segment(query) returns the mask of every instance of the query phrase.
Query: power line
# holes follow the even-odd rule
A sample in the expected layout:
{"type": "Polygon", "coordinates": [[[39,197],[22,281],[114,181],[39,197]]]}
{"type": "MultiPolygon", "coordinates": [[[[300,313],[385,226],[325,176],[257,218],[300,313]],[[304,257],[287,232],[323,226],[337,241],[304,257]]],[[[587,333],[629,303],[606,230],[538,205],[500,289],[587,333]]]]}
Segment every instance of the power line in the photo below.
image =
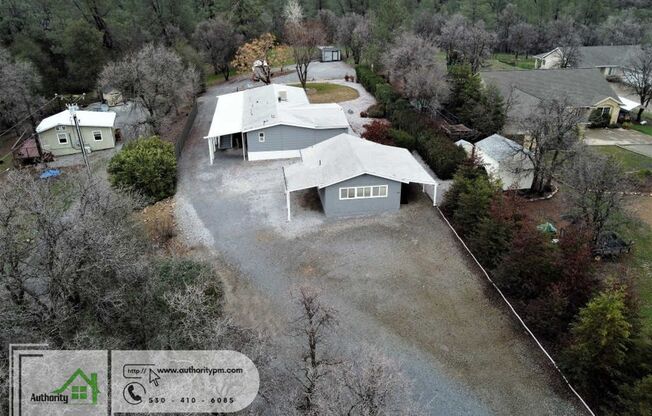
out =
{"type": "Polygon", "coordinates": [[[0,133],[0,137],[1,137],[18,126],[30,117],[35,114],[48,105],[58,98],[60,98],[59,94],[55,94],[55,96],[50,100],[17,122],[12,126],[4,131],[5,132],[0,133]]]}

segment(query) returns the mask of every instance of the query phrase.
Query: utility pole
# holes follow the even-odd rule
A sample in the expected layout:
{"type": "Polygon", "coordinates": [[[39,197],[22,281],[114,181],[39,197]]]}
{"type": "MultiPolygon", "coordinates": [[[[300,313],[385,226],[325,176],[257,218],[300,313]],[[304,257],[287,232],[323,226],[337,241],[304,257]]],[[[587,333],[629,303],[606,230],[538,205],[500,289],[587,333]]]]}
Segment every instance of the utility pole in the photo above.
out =
{"type": "Polygon", "coordinates": [[[75,103],[70,105],[66,105],[73,118],[75,129],[77,133],[82,154],[84,162],[86,166],[89,178],[92,176],[87,154],[86,153],[85,144],[81,132],[76,112],[78,110],[78,106],[75,103]]]}

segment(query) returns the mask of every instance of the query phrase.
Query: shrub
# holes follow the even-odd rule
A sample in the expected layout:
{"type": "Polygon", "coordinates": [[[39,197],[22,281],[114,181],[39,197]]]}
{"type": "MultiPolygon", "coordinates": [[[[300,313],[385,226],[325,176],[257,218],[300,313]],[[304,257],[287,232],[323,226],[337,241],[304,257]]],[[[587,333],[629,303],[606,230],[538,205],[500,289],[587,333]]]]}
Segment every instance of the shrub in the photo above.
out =
{"type": "Polygon", "coordinates": [[[378,103],[369,107],[366,112],[368,117],[373,118],[384,118],[385,116],[385,108],[384,104],[380,103],[378,103]]]}
{"type": "Polygon", "coordinates": [[[466,154],[464,150],[445,138],[431,132],[424,135],[418,136],[416,142],[416,149],[424,160],[440,179],[446,180],[452,178],[459,165],[466,159],[466,154]]]}
{"type": "Polygon", "coordinates": [[[391,128],[388,133],[390,137],[396,146],[405,148],[411,151],[415,149],[416,145],[416,140],[413,136],[406,132],[402,130],[391,128]]]}
{"type": "Polygon", "coordinates": [[[379,120],[373,120],[372,122],[367,124],[364,126],[365,130],[361,136],[367,140],[381,144],[388,145],[394,145],[394,144],[389,134],[390,126],[387,122],[379,120]]]}
{"type": "Polygon", "coordinates": [[[176,183],[176,171],[177,167],[174,148],[171,143],[163,142],[157,135],[149,138],[143,138],[127,143],[120,152],[113,157],[109,163],[108,170],[111,183],[115,187],[132,189],[155,201],[161,200],[174,194],[176,183]]]}
{"type": "Polygon", "coordinates": [[[390,104],[398,99],[398,94],[394,90],[390,84],[386,82],[376,83],[375,89],[375,93],[374,95],[378,101],[386,106],[390,104]]]}
{"type": "Polygon", "coordinates": [[[376,84],[384,84],[386,83],[385,79],[371,70],[368,66],[364,65],[357,65],[356,68],[356,76],[358,80],[365,88],[368,91],[373,95],[376,96],[376,84]]]}

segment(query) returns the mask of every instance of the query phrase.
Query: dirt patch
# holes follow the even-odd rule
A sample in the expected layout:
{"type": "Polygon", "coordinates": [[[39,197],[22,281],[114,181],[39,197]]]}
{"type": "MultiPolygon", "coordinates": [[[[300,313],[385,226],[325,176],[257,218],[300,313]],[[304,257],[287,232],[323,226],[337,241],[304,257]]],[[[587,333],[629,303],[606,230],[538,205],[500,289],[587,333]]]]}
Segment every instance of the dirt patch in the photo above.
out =
{"type": "Polygon", "coordinates": [[[174,210],[175,202],[173,198],[168,198],[146,207],[141,212],[137,213],[137,217],[143,224],[148,237],[153,243],[156,248],[161,250],[166,254],[182,255],[188,253],[189,249],[178,238],[177,224],[174,217],[174,210]]]}
{"type": "Polygon", "coordinates": [[[558,229],[569,226],[570,222],[564,218],[564,215],[567,211],[567,209],[562,189],[550,199],[534,201],[526,201],[524,198],[521,204],[523,213],[529,218],[538,224],[546,222],[550,222],[555,225],[558,229]]]}
{"type": "Polygon", "coordinates": [[[652,227],[652,197],[641,196],[639,197],[631,197],[627,199],[627,206],[632,210],[630,211],[647,224],[652,227]]]}

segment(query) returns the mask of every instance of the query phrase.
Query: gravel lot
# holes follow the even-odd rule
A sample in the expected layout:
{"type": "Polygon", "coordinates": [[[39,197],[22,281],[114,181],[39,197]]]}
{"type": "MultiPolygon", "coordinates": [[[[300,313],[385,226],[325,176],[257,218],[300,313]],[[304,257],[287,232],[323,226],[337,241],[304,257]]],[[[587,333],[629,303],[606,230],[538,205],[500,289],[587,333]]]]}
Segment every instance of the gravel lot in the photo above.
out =
{"type": "MultiPolygon", "coordinates": [[[[218,152],[214,166],[209,165],[206,144],[201,138],[208,129],[215,104],[215,88],[199,100],[199,113],[180,162],[176,213],[182,234],[190,245],[203,245],[230,264],[256,299],[237,299],[254,325],[277,327],[278,342],[289,342],[283,325],[293,316],[291,293],[298,285],[308,284],[320,288],[326,300],[339,310],[341,346],[344,350],[369,343],[394,359],[413,380],[416,395],[432,415],[487,415],[491,414],[566,415],[582,414],[581,410],[539,352],[489,290],[482,277],[475,271],[429,200],[417,189],[414,200],[397,213],[340,220],[325,219],[313,192],[293,193],[293,222],[285,222],[285,201],[280,167],[291,161],[245,162],[237,151],[218,152]]],[[[223,84],[219,89],[223,91],[233,86],[223,84]]]]}

